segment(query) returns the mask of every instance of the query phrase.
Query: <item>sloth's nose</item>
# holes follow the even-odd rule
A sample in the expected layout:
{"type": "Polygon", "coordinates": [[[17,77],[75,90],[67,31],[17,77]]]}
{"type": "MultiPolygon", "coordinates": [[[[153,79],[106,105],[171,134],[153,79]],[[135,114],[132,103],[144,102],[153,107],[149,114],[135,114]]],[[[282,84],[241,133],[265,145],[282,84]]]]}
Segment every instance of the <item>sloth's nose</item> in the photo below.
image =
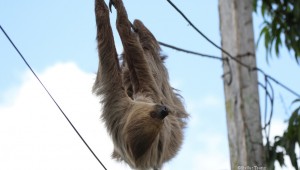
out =
{"type": "Polygon", "coordinates": [[[155,111],[151,112],[150,114],[152,118],[156,118],[162,120],[168,115],[169,111],[167,107],[162,105],[157,105],[155,111]]]}
{"type": "Polygon", "coordinates": [[[165,106],[161,106],[158,113],[159,113],[159,117],[161,120],[165,118],[168,114],[169,111],[167,107],[165,106]]]}

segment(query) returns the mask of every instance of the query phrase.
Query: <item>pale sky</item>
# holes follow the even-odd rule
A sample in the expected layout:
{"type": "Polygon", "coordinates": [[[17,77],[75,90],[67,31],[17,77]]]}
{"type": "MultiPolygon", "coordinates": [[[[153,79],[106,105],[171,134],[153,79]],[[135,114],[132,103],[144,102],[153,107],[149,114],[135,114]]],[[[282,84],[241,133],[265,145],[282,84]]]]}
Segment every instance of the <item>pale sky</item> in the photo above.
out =
{"type": "MultiPolygon", "coordinates": [[[[56,100],[100,159],[109,170],[122,170],[130,169],[123,163],[119,163],[111,159],[112,144],[100,119],[101,109],[98,98],[91,93],[91,87],[95,78],[98,62],[95,37],[94,1],[64,0],[41,1],[33,0],[22,1],[10,0],[0,0],[0,24],[7,32],[52,94],[56,100]]],[[[7,170],[83,170],[103,169],[81,141],[22,61],[2,33],[0,35],[0,169],[7,170]]],[[[165,63],[169,72],[171,84],[181,91],[187,111],[191,114],[185,133],[185,140],[181,150],[175,158],[164,166],[163,170],[180,170],[184,169],[193,170],[230,170],[226,125],[221,62],[215,60],[207,59],[163,48],[164,53],[169,56],[165,63]]],[[[194,31],[166,1],[150,1],[124,0],[130,20],[137,18],[142,20],[145,24],[160,41],[184,48],[204,53],[220,56],[221,53],[194,31]]],[[[185,13],[198,28],[216,43],[220,44],[218,5],[217,0],[207,1],[186,1],[174,0],[173,2],[185,13]]],[[[299,80],[300,67],[295,63],[294,58],[285,51],[279,59],[274,57],[266,63],[264,47],[262,42],[257,51],[257,65],[271,75],[299,93],[299,80]]],[[[294,108],[289,105],[296,97],[274,84],[275,92],[275,110],[271,136],[280,135],[286,126],[284,122],[289,116],[285,111],[291,112],[294,108]],[[281,102],[280,95],[285,101],[281,102]]],[[[262,20],[259,16],[254,15],[255,38],[257,38],[262,20]]],[[[122,47],[117,35],[115,34],[117,50],[121,53],[122,47]]],[[[264,110],[264,92],[260,91],[262,110],[264,110]]],[[[111,18],[114,28],[115,18],[114,9],[111,18]]]]}

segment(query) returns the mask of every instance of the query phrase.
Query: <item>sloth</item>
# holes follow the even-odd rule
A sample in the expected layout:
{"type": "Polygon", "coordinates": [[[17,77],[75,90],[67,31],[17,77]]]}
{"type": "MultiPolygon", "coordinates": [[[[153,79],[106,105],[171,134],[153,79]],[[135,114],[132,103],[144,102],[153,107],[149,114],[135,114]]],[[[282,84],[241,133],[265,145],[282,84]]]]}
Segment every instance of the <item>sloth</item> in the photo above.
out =
{"type": "Polygon", "coordinates": [[[167,69],[164,65],[164,57],[161,53],[161,49],[157,41],[153,35],[144,25],[140,20],[135,20],[132,25],[128,18],[126,10],[123,4],[122,0],[110,0],[109,7],[114,6],[117,12],[117,18],[116,25],[124,50],[119,59],[116,50],[109,17],[109,9],[104,0],[95,0],[95,11],[97,31],[97,42],[99,62],[98,70],[95,82],[93,87],[93,91],[100,99],[103,106],[101,116],[112,139],[114,146],[112,157],[117,160],[126,162],[131,168],[140,170],[149,169],[157,170],[162,168],[163,164],[173,158],[178,153],[183,141],[183,129],[185,128],[188,115],[182,103],[182,98],[175,89],[170,86],[167,69]]]}

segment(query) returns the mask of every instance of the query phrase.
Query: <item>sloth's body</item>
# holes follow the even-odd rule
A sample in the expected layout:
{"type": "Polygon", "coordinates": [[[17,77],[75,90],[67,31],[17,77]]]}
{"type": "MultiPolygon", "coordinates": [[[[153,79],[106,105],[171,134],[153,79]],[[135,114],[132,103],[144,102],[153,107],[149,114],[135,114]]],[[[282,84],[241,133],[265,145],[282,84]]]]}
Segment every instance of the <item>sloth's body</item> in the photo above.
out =
{"type": "Polygon", "coordinates": [[[132,32],[126,11],[121,0],[114,0],[112,1],[117,11],[117,28],[124,48],[122,65],[120,65],[118,60],[109,19],[109,12],[104,0],[96,0],[95,5],[99,59],[99,66],[96,80],[93,88],[94,92],[102,98],[103,108],[103,112],[102,117],[112,138],[114,145],[113,157],[119,160],[123,160],[133,168],[140,169],[157,169],[161,168],[163,163],[174,157],[178,151],[182,143],[183,137],[183,129],[185,125],[185,120],[188,116],[181,101],[173,90],[168,81],[168,74],[163,62],[163,57],[160,56],[160,48],[157,41],[148,29],[138,19],[133,23],[137,32],[132,32]]]}

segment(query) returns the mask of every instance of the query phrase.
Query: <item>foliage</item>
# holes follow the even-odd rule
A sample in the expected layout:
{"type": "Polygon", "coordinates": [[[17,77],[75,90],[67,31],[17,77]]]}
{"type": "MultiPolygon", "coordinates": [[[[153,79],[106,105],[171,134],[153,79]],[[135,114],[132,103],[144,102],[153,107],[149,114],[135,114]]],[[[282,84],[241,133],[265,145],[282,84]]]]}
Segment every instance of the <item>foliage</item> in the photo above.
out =
{"type": "MultiPolygon", "coordinates": [[[[297,143],[300,148],[300,105],[292,114],[288,122],[288,126],[282,136],[277,136],[274,138],[274,142],[272,146],[269,141],[268,143],[267,141],[266,148],[266,159],[268,169],[273,170],[275,169],[274,164],[277,160],[280,165],[280,166],[284,166],[285,164],[284,156],[287,155],[290,159],[292,166],[297,170],[299,170],[298,159],[295,150],[297,143]]],[[[296,102],[300,102],[300,99],[294,101],[294,103],[296,102]]]]}
{"type": "MultiPolygon", "coordinates": [[[[285,46],[290,52],[294,52],[294,56],[298,64],[300,64],[300,0],[253,0],[254,11],[257,13],[257,11],[259,8],[263,18],[262,28],[258,40],[258,44],[262,36],[264,39],[264,45],[267,51],[267,57],[272,54],[274,49],[276,56],[279,56],[280,47],[285,46]]],[[[296,170],[299,170],[298,160],[295,148],[296,149],[297,144],[300,149],[300,105],[291,115],[288,122],[288,127],[284,132],[282,136],[277,136],[274,138],[274,142],[270,142],[268,136],[265,147],[266,155],[266,160],[268,169],[273,170],[275,169],[275,162],[277,161],[280,166],[285,166],[285,155],[289,158],[292,165],[296,170]]],[[[300,103],[300,99],[293,101],[300,103]]]]}
{"type": "Polygon", "coordinates": [[[300,57],[300,0],[253,0],[254,9],[255,13],[259,7],[264,20],[263,25],[258,41],[258,43],[260,39],[263,35],[265,41],[264,44],[267,51],[267,56],[272,53],[273,46],[274,44],[276,56],[279,56],[279,50],[283,43],[282,39],[284,38],[284,44],[289,51],[294,51],[295,58],[299,65],[300,57]]]}

